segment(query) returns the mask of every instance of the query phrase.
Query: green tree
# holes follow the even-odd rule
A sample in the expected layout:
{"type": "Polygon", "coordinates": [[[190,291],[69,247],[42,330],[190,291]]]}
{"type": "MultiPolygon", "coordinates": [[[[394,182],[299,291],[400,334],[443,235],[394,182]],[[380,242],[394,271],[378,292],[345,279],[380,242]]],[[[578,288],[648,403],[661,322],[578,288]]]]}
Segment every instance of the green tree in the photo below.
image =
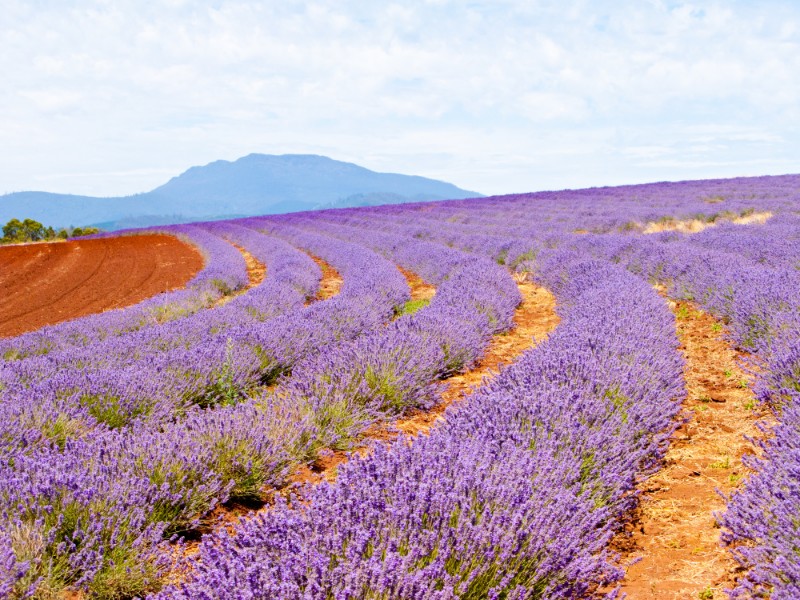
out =
{"type": "Polygon", "coordinates": [[[98,233],[102,230],[100,228],[87,226],[85,227],[81,227],[73,228],[70,234],[70,237],[79,237],[91,235],[98,233]]]}
{"type": "Polygon", "coordinates": [[[3,240],[7,242],[13,242],[22,241],[20,237],[23,225],[18,219],[13,218],[2,228],[3,234],[3,240]]]}
{"type": "Polygon", "coordinates": [[[46,234],[46,230],[42,223],[41,223],[32,219],[26,219],[22,222],[22,226],[24,241],[39,241],[44,239],[46,234]]]}

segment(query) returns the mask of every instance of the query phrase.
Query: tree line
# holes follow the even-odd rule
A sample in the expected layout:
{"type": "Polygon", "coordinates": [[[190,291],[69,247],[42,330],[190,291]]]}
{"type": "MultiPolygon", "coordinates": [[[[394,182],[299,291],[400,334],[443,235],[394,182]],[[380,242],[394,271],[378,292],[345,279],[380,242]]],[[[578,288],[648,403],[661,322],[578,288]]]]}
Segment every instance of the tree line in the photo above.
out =
{"type": "Polygon", "coordinates": [[[13,217],[2,228],[3,236],[0,240],[0,244],[8,244],[41,241],[48,241],[73,238],[99,233],[100,229],[96,227],[75,227],[61,228],[57,230],[50,226],[45,227],[42,223],[28,218],[21,221],[13,217]]]}

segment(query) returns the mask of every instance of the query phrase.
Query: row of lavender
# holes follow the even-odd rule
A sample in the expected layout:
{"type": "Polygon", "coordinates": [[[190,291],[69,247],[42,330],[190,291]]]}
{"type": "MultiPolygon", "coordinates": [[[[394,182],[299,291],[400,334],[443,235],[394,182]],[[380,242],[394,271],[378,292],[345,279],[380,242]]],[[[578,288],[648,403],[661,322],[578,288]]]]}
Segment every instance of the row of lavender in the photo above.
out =
{"type": "MultiPolygon", "coordinates": [[[[173,351],[200,352],[215,346],[206,334],[231,323],[230,316],[249,316],[251,325],[260,322],[253,314],[253,290],[221,308],[178,321],[101,342],[72,357],[69,351],[20,360],[4,365],[8,374],[2,406],[4,413],[2,489],[3,536],[8,542],[2,585],[20,595],[41,595],[67,586],[90,588],[99,596],[110,593],[137,593],[136,585],[148,581],[165,566],[158,548],[165,534],[189,526],[231,492],[239,461],[248,459],[242,449],[274,460],[276,440],[282,430],[278,412],[268,423],[243,442],[234,433],[258,424],[259,414],[246,405],[221,411],[188,410],[185,418],[174,420],[176,404],[167,401],[166,387],[181,379],[176,372],[155,368],[152,361],[167,358],[173,351]],[[126,416],[124,427],[109,428],[108,411],[93,414],[98,399],[108,399],[117,415],[126,416]],[[159,416],[137,414],[144,403],[149,403],[159,416]],[[139,385],[120,386],[131,379],[139,385]]],[[[318,326],[329,336],[359,334],[359,325],[377,325],[408,292],[401,275],[386,261],[363,249],[331,240],[329,249],[320,237],[316,251],[329,254],[346,276],[341,299],[300,311],[295,327],[308,341],[318,326]],[[348,310],[359,311],[349,321],[348,310]]],[[[172,361],[185,371],[197,367],[190,362],[172,361]]],[[[282,271],[272,261],[268,282],[282,271]]],[[[266,237],[244,229],[238,241],[249,232],[263,242],[266,237]]],[[[274,293],[263,299],[274,304],[274,293]]],[[[258,255],[258,248],[251,243],[249,249],[258,255]]],[[[255,472],[261,463],[247,467],[255,472]]]]}
{"type": "Polygon", "coordinates": [[[670,313],[649,287],[621,269],[602,262],[573,261],[556,251],[543,267],[544,281],[561,300],[563,321],[552,337],[446,416],[446,423],[410,444],[404,439],[339,468],[337,484],[318,486],[297,506],[284,504],[241,524],[233,536],[223,531],[204,540],[199,557],[191,562],[190,581],[162,592],[157,598],[572,598],[588,592],[591,585],[620,576],[608,563],[605,545],[630,507],[636,476],[651,470],[662,452],[682,396],[680,359],[670,313]]]}
{"type": "MultiPolygon", "coordinates": [[[[452,206],[442,207],[449,223],[443,228],[442,214],[427,214],[420,220],[399,214],[392,225],[416,229],[415,236],[446,241],[475,251],[486,252],[501,261],[511,251],[511,260],[522,258],[521,269],[536,269],[544,247],[560,246],[579,256],[593,256],[625,265],[628,269],[650,281],[667,284],[672,296],[695,300],[725,322],[735,343],[758,358],[758,397],[771,407],[781,422],[765,445],[765,459],[750,461],[756,473],[731,500],[729,509],[719,522],[727,529],[724,538],[748,573],[731,593],[735,596],[768,595],[775,598],[793,598],[800,595],[800,560],[796,551],[800,537],[800,488],[797,483],[800,470],[800,419],[796,401],[800,395],[800,295],[800,242],[800,219],[793,215],[799,204],[797,177],[763,181],[745,180],[736,192],[753,209],[772,209],[776,214],[766,226],[750,227],[723,225],[694,236],[669,233],[648,237],[626,235],[572,236],[552,231],[545,240],[519,237],[519,223],[497,219],[506,215],[506,209],[467,215],[484,223],[479,239],[452,206]]],[[[710,198],[704,184],[682,184],[683,197],[671,207],[676,218],[691,217],[699,204],[710,198]]],[[[383,227],[392,218],[350,214],[349,221],[383,227]]],[[[537,197],[517,199],[518,208],[535,208],[537,197]]],[[[579,225],[565,214],[560,219],[565,229],[579,225]]],[[[610,206],[605,217],[613,224],[617,206],[610,206]]],[[[712,196],[718,203],[727,201],[723,196],[712,196]]]]}
{"type": "MultiPolygon", "coordinates": [[[[305,298],[316,288],[320,270],[308,257],[273,239],[240,227],[239,238],[251,236],[249,249],[272,265],[263,284],[218,309],[200,312],[190,317],[110,339],[94,345],[6,363],[1,376],[8,397],[20,400],[12,404],[21,410],[32,402],[40,414],[48,406],[50,418],[117,427],[144,418],[151,421],[185,409],[187,404],[212,405],[223,396],[231,400],[261,379],[290,366],[293,358],[333,340],[353,336],[381,322],[407,294],[406,284],[390,263],[354,246],[331,241],[327,249],[320,245],[328,242],[320,238],[317,250],[328,255],[347,277],[342,298],[304,309],[305,298]],[[255,341],[246,347],[239,343],[231,350],[231,342],[246,337],[255,341]],[[358,308],[358,322],[346,316],[358,308]],[[318,327],[325,333],[313,335],[318,327]],[[265,250],[278,250],[269,256],[265,250]]],[[[28,435],[15,435],[15,439],[30,439],[28,435]]]]}
{"type": "MultiPolygon", "coordinates": [[[[518,295],[512,281],[496,267],[461,258],[452,250],[433,256],[422,247],[409,263],[448,279],[432,305],[352,343],[341,341],[374,327],[403,299],[408,290],[381,284],[388,276],[369,265],[389,265],[397,283],[402,277],[388,262],[379,260],[343,262],[343,256],[359,247],[285,226],[281,233],[342,265],[346,283],[340,297],[273,319],[231,326],[227,306],[243,304],[252,316],[252,299],[242,295],[228,304],[196,340],[212,346],[222,330],[227,347],[239,351],[258,341],[261,360],[280,358],[282,365],[302,359],[275,392],[243,399],[241,385],[234,385],[235,397],[216,410],[185,409],[181,419],[171,421],[162,409],[161,418],[133,419],[114,429],[94,425],[86,435],[68,432],[53,444],[32,444],[13,432],[5,438],[14,441],[3,472],[4,510],[9,525],[3,533],[10,544],[5,585],[19,594],[41,594],[61,586],[84,588],[99,596],[138,593],[137,586],[152,586],[166,566],[162,556],[164,535],[197,525],[197,518],[210,511],[217,502],[259,495],[264,484],[279,485],[289,467],[320,447],[345,443],[371,422],[430,399],[434,380],[475,360],[491,333],[508,326],[518,295]],[[264,336],[281,346],[282,355],[265,352],[264,336]],[[328,348],[327,356],[315,359],[315,349],[328,348]],[[469,293],[465,282],[482,284],[469,293]],[[287,344],[294,345],[294,353],[286,353],[287,344]],[[361,276],[365,284],[353,285],[361,276]]],[[[105,372],[121,354],[144,369],[158,356],[135,344],[124,346],[138,353],[105,347],[96,371],[105,372]]],[[[11,405],[20,404],[40,389],[18,380],[11,405]]],[[[232,383],[254,364],[227,362],[232,383]]],[[[183,319],[179,328],[184,340],[193,341],[192,319],[183,319]]],[[[25,365],[25,372],[41,375],[33,358],[14,364],[25,365]]],[[[86,387],[73,383],[76,393],[85,400],[86,387]]],[[[113,341],[140,340],[149,331],[113,341]]],[[[84,355],[79,363],[92,365],[90,355],[84,355]]],[[[32,407],[34,412],[41,408],[41,394],[32,407]]],[[[162,336],[160,346],[175,346],[162,336]]],[[[45,358],[58,365],[57,353],[45,358]]],[[[119,404],[119,387],[113,399],[119,404]]]]}

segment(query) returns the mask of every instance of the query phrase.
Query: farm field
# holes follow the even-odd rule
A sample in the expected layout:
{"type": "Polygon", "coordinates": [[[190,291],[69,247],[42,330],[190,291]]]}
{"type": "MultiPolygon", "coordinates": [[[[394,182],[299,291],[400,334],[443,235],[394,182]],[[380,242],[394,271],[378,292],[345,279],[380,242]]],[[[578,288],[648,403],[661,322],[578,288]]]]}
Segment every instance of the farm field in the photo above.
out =
{"type": "Polygon", "coordinates": [[[0,598],[402,599],[655,598],[800,598],[800,175],[668,183],[298,213],[121,232],[80,242],[120,252],[92,261],[0,252],[0,322],[7,324],[0,353],[0,598]],[[74,274],[44,277],[42,268],[74,274]]]}
{"type": "Polygon", "coordinates": [[[65,320],[137,303],[155,294],[182,287],[202,266],[202,258],[197,250],[181,242],[173,236],[159,235],[145,235],[69,241],[61,243],[33,244],[0,246],[0,288],[4,292],[0,301],[0,337],[16,335],[65,320]]]}

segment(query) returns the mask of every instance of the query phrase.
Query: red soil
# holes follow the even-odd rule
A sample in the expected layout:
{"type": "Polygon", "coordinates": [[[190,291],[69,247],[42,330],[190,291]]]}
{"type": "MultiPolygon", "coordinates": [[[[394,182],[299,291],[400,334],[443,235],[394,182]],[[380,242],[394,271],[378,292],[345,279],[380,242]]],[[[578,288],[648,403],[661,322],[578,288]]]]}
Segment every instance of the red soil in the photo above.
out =
{"type": "Polygon", "coordinates": [[[245,260],[248,276],[248,285],[243,289],[247,290],[260,285],[266,277],[267,270],[266,265],[257,260],[255,257],[242,247],[234,244],[234,245],[242,254],[245,260]]]}
{"type": "Polygon", "coordinates": [[[724,589],[732,587],[740,570],[732,555],[720,544],[720,532],[713,513],[725,511],[725,501],[718,492],[728,495],[745,482],[749,471],[742,465],[742,457],[758,450],[748,439],[762,436],[755,422],[767,416],[763,408],[757,405],[750,387],[751,379],[740,366],[743,356],[735,351],[726,340],[724,328],[709,315],[690,303],[668,301],[676,317],[677,330],[686,362],[684,374],[688,393],[683,415],[688,419],[674,434],[664,461],[664,468],[640,486],[642,493],[640,505],[626,531],[615,539],[613,546],[622,556],[622,564],[628,564],[636,558],[640,561],[628,567],[621,589],[632,600],[672,600],[698,598],[709,600],[726,597],[724,589]]]}
{"type": "Polygon", "coordinates": [[[159,234],[150,234],[48,243],[0,246],[0,337],[12,336],[78,317],[134,304],[159,293],[183,287],[203,266],[203,259],[198,250],[172,236],[159,234]]]}
{"type": "Polygon", "coordinates": [[[403,274],[409,284],[411,300],[413,301],[422,300],[430,300],[435,296],[436,290],[435,286],[427,283],[416,274],[408,270],[398,266],[398,270],[403,274]]]}
{"type": "Polygon", "coordinates": [[[331,298],[339,294],[343,283],[343,279],[338,272],[320,258],[314,255],[310,254],[308,255],[315,261],[322,271],[322,278],[320,282],[319,289],[315,300],[319,301],[331,298]]]}

